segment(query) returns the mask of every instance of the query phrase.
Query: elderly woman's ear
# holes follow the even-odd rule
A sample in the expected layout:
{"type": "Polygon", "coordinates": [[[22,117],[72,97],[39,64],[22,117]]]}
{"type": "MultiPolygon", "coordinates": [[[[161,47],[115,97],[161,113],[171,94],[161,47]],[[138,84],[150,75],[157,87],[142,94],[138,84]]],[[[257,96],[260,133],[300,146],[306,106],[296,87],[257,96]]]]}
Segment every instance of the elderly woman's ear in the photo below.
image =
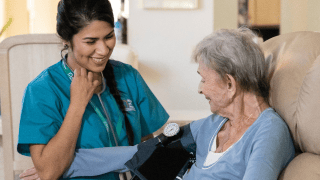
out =
{"type": "Polygon", "coordinates": [[[235,97],[237,90],[238,86],[236,81],[233,76],[229,75],[231,74],[226,74],[225,78],[227,87],[228,94],[228,98],[231,99],[233,99],[235,97]]]}

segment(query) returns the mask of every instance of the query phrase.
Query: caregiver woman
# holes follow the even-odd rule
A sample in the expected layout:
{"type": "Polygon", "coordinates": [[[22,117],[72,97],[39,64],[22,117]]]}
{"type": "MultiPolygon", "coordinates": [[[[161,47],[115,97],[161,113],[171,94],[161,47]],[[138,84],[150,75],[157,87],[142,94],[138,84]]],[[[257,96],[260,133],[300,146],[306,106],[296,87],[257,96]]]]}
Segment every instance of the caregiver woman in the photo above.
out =
{"type": "MultiPolygon", "coordinates": [[[[59,179],[72,163],[76,152],[80,149],[87,149],[107,147],[109,159],[104,157],[103,161],[109,163],[111,169],[124,158],[122,165],[133,155],[137,147],[132,145],[138,144],[142,138],[151,134],[162,126],[168,120],[168,115],[146,84],[137,70],[126,64],[109,59],[115,46],[116,41],[114,31],[114,19],[112,9],[108,0],[61,0],[58,5],[57,24],[57,32],[64,44],[64,50],[68,50],[67,54],[57,63],[46,69],[27,85],[23,99],[18,144],[18,152],[24,155],[31,156],[36,170],[41,179],[59,179]],[[113,146],[128,146],[122,148],[113,146]],[[126,153],[126,150],[133,153],[126,153]]],[[[105,172],[97,176],[85,178],[114,180],[119,179],[119,174],[105,168],[105,172]]]]}

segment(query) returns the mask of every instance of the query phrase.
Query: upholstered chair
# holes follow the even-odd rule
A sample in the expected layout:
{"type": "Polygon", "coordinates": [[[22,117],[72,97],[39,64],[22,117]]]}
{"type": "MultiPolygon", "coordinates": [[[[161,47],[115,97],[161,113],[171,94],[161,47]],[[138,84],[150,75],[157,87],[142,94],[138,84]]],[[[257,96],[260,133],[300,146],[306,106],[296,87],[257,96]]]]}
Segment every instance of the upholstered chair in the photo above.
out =
{"type": "Polygon", "coordinates": [[[320,33],[316,32],[293,32],[275,37],[263,43],[262,46],[266,56],[273,55],[273,62],[275,66],[275,70],[271,77],[271,94],[270,101],[271,105],[286,122],[290,130],[296,149],[296,156],[280,175],[279,180],[320,180],[320,33]]]}

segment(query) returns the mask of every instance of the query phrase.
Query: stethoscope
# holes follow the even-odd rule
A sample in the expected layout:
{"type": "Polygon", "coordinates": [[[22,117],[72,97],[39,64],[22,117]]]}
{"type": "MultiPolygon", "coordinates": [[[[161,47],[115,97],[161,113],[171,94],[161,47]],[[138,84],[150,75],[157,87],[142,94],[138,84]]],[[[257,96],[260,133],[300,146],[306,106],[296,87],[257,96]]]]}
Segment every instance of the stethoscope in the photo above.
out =
{"type": "MultiPolygon", "coordinates": [[[[116,146],[118,146],[118,142],[117,137],[114,130],[113,126],[107,111],[102,100],[101,95],[105,90],[106,88],[106,84],[105,79],[102,72],[101,71],[102,81],[102,90],[95,95],[97,95],[102,108],[105,116],[107,120],[108,125],[107,126],[104,121],[103,123],[106,125],[107,131],[109,132],[108,129],[109,126],[111,131],[111,132],[114,139],[115,145],[116,146]]],[[[69,66],[66,61],[66,57],[64,57],[63,60],[63,68],[70,80],[72,80],[74,72],[69,66]],[[66,71],[70,71],[73,73],[71,74],[66,71]]],[[[90,103],[93,107],[95,111],[96,111],[98,115],[101,119],[103,121],[103,117],[99,116],[100,113],[101,115],[100,111],[91,100],[90,103]]]]}
{"type": "Polygon", "coordinates": [[[102,90],[98,93],[97,94],[99,100],[103,110],[105,117],[106,115],[107,121],[108,123],[114,139],[115,145],[116,146],[118,146],[118,143],[116,135],[111,121],[106,109],[102,100],[101,95],[105,90],[106,88],[106,84],[105,79],[102,72],[101,71],[102,79],[102,86],[103,84],[102,90]]]}

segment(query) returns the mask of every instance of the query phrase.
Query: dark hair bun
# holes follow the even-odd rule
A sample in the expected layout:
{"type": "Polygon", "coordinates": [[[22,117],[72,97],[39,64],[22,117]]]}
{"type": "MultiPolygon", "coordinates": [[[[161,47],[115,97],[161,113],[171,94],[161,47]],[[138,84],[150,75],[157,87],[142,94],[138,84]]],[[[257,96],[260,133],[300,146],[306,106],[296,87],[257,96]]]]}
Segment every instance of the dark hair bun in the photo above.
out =
{"type": "Polygon", "coordinates": [[[57,19],[57,27],[56,25],[57,32],[61,39],[67,41],[71,41],[74,35],[76,34],[93,21],[97,20],[104,21],[108,23],[114,28],[114,18],[112,8],[110,2],[107,0],[60,0],[58,7],[58,11],[56,19],[57,19]]]}

